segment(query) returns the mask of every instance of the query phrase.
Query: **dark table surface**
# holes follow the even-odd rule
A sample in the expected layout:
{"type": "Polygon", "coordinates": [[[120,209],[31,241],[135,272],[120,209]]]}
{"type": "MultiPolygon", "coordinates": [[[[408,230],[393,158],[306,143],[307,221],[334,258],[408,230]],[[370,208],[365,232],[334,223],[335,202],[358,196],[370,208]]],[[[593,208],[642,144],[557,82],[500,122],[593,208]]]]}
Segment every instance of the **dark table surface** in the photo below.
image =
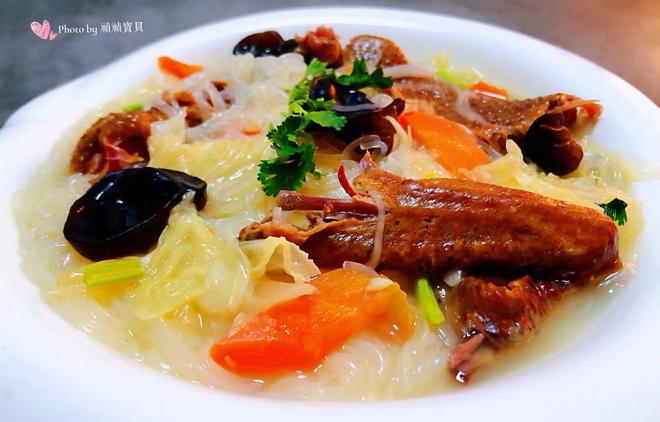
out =
{"type": "Polygon", "coordinates": [[[528,34],[573,51],[616,73],[633,84],[660,105],[660,0],[460,0],[408,0],[404,2],[393,0],[370,1],[316,0],[247,0],[238,1],[212,0],[167,2],[162,0],[133,1],[111,0],[4,0],[0,17],[0,124],[4,123],[11,113],[27,101],[67,81],[87,73],[161,37],[209,22],[256,12],[287,7],[342,5],[371,5],[400,7],[464,17],[494,24],[528,34]],[[104,23],[142,21],[143,31],[129,34],[100,33],[95,36],[82,34],[62,35],[52,42],[43,42],[30,31],[30,22],[48,19],[55,25],[65,24],[70,27],[89,25],[99,27],[104,23]]]}

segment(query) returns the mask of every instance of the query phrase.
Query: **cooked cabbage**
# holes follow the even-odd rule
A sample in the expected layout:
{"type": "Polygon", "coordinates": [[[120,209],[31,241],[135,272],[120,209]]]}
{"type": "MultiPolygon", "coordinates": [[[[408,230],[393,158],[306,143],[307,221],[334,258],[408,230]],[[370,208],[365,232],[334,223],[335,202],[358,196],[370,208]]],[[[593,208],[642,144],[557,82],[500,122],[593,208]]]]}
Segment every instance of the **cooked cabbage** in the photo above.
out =
{"type": "Polygon", "coordinates": [[[220,238],[197,213],[194,207],[189,204],[183,204],[173,210],[168,225],[162,234],[155,249],[143,259],[146,274],[135,291],[134,305],[136,316],[143,319],[160,317],[189,302],[196,299],[202,309],[212,313],[233,313],[237,311],[250,287],[248,276],[247,262],[235,241],[220,238]]]}
{"type": "Polygon", "coordinates": [[[251,265],[250,278],[257,279],[263,276],[269,271],[280,270],[291,276],[295,281],[300,283],[309,281],[312,277],[320,274],[319,270],[312,260],[308,258],[308,254],[304,252],[296,245],[280,237],[271,237],[264,239],[242,242],[241,249],[247,256],[251,265]]]}

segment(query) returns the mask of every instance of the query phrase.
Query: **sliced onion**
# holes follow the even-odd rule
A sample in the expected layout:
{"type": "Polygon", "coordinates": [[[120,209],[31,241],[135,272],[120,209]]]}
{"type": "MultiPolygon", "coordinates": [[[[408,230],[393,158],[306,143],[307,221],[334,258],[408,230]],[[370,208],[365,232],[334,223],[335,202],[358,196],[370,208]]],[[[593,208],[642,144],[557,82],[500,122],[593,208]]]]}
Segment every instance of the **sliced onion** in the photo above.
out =
{"type": "Polygon", "coordinates": [[[200,111],[202,118],[206,120],[209,116],[211,112],[210,106],[206,99],[201,87],[197,86],[191,92],[200,111]]]}
{"type": "Polygon", "coordinates": [[[599,117],[602,112],[603,107],[595,100],[573,100],[569,101],[562,105],[549,110],[548,109],[548,113],[562,113],[576,108],[580,108],[584,109],[587,113],[590,119],[595,119],[599,117]]]}
{"type": "Polygon", "coordinates": [[[393,100],[393,99],[390,95],[383,93],[379,93],[368,98],[373,103],[379,108],[384,108],[391,104],[393,100]]]}
{"type": "Polygon", "coordinates": [[[346,146],[342,152],[342,160],[346,160],[350,158],[354,150],[359,147],[361,150],[365,151],[371,149],[379,149],[381,156],[387,155],[388,151],[387,143],[386,145],[378,135],[373,134],[363,136],[356,139],[346,146]]]}
{"type": "Polygon", "coordinates": [[[367,265],[373,268],[376,268],[380,262],[382,253],[385,219],[385,205],[382,197],[378,191],[370,191],[369,194],[373,200],[378,209],[378,212],[374,237],[374,245],[367,265]]]}
{"type": "Polygon", "coordinates": [[[462,271],[460,270],[453,270],[455,271],[450,271],[445,274],[444,277],[444,281],[448,286],[453,287],[457,286],[462,280],[462,271]]]}
{"type": "Polygon", "coordinates": [[[151,104],[151,108],[154,108],[162,112],[170,118],[175,116],[179,112],[180,108],[175,99],[171,105],[162,99],[154,99],[151,104]]]}
{"type": "Polygon", "coordinates": [[[370,291],[376,291],[381,290],[393,284],[393,281],[387,278],[378,276],[371,279],[369,283],[367,285],[365,290],[370,291]]]}
{"type": "Polygon", "coordinates": [[[225,89],[219,92],[220,96],[223,100],[225,104],[232,104],[236,102],[235,93],[231,93],[229,89],[225,89]]]}
{"type": "Polygon", "coordinates": [[[345,214],[328,214],[323,217],[324,221],[338,221],[342,220],[346,218],[345,214]]]}
{"type": "Polygon", "coordinates": [[[433,69],[425,66],[413,64],[401,64],[383,68],[383,74],[390,77],[394,78],[413,77],[418,77],[422,78],[427,77],[434,77],[434,73],[433,69]]]}
{"type": "Polygon", "coordinates": [[[272,215],[272,221],[276,223],[280,223],[284,222],[282,207],[274,207],[272,215]]]}
{"type": "Polygon", "coordinates": [[[186,139],[190,141],[199,141],[209,139],[213,137],[223,126],[224,120],[222,114],[217,114],[206,120],[201,124],[192,128],[186,128],[186,139]]]}
{"type": "Polygon", "coordinates": [[[348,105],[334,104],[332,107],[334,111],[341,114],[344,113],[353,113],[365,111],[372,111],[377,109],[376,105],[372,103],[362,103],[364,104],[348,105]]]}
{"type": "Polygon", "coordinates": [[[342,268],[346,270],[350,270],[362,272],[369,276],[373,278],[378,278],[379,274],[375,270],[368,266],[357,262],[351,261],[344,261],[342,268]]]}
{"type": "Polygon", "coordinates": [[[463,90],[459,88],[453,87],[456,93],[456,97],[455,110],[458,114],[467,119],[473,121],[483,124],[487,123],[485,119],[471,108],[469,101],[473,93],[469,91],[463,90]]]}
{"type": "Polygon", "coordinates": [[[213,83],[210,80],[206,79],[203,86],[204,91],[208,96],[214,109],[221,111],[225,111],[226,107],[224,100],[220,93],[213,83]]]}

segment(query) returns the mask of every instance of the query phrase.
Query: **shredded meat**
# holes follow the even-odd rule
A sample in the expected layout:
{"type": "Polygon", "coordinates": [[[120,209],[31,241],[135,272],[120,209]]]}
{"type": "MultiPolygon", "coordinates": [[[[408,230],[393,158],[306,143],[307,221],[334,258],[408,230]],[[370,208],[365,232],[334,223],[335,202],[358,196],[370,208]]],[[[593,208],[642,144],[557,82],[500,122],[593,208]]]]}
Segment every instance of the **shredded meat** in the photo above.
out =
{"type": "MultiPolygon", "coordinates": [[[[143,165],[149,160],[147,141],[151,133],[151,124],[155,122],[166,118],[166,114],[154,108],[148,110],[122,113],[111,113],[95,122],[83,135],[75,146],[70,162],[70,171],[85,174],[95,174],[99,177],[109,172],[129,167],[143,165]]],[[[168,102],[176,100],[178,104],[186,109],[186,123],[190,128],[202,124],[203,118],[199,106],[190,92],[186,91],[172,93],[165,93],[163,99],[168,102]]],[[[225,82],[213,81],[214,86],[221,91],[225,86],[225,82]]]]}
{"type": "Polygon", "coordinates": [[[449,290],[446,302],[446,310],[451,323],[464,338],[468,338],[476,333],[482,334],[491,344],[501,346],[510,345],[524,341],[533,333],[541,319],[549,309],[552,302],[559,300],[573,284],[567,283],[535,281],[528,275],[512,281],[489,280],[482,277],[468,276],[463,279],[458,286],[449,290]]]}
{"type": "Polygon", "coordinates": [[[467,383],[479,366],[479,363],[476,358],[477,353],[485,338],[482,334],[476,334],[457,346],[452,352],[447,361],[448,368],[453,374],[456,380],[462,383],[467,383]]]}
{"type": "Polygon", "coordinates": [[[298,39],[299,47],[299,51],[308,63],[313,58],[327,63],[332,67],[337,67],[341,66],[343,62],[342,48],[338,37],[335,33],[332,28],[321,26],[315,30],[307,32],[304,37],[298,39]]]}
{"type": "Polygon", "coordinates": [[[147,161],[149,158],[146,141],[150,134],[150,124],[163,118],[163,114],[155,110],[124,113],[111,113],[95,122],[83,135],[75,147],[70,163],[70,171],[86,174],[102,174],[128,166],[147,161]],[[108,147],[125,151],[132,160],[108,160],[108,147]]]}
{"type": "Polygon", "coordinates": [[[407,59],[401,49],[395,43],[388,39],[382,37],[371,35],[359,35],[352,38],[349,43],[344,49],[344,62],[352,64],[355,59],[364,59],[369,67],[387,67],[407,63],[407,59]]]}
{"type": "Polygon", "coordinates": [[[448,368],[457,381],[465,384],[482,364],[478,353],[488,350],[514,346],[529,340],[546,314],[550,310],[553,303],[558,301],[576,286],[571,283],[552,281],[547,282],[534,280],[528,275],[512,281],[508,281],[492,277],[466,276],[456,287],[449,289],[445,301],[445,313],[452,327],[465,341],[454,349],[447,362],[448,368]]]}

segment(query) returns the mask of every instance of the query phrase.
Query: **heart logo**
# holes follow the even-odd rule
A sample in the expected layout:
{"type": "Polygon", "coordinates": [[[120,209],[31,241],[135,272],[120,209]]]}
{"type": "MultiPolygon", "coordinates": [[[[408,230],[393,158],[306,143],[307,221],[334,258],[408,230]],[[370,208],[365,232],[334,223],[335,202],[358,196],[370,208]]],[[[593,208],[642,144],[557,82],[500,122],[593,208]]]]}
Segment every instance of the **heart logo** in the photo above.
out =
{"type": "Polygon", "coordinates": [[[35,21],[30,24],[31,29],[35,35],[43,40],[52,40],[56,38],[57,34],[51,31],[50,24],[48,20],[43,20],[43,22],[41,23],[35,21]]]}

